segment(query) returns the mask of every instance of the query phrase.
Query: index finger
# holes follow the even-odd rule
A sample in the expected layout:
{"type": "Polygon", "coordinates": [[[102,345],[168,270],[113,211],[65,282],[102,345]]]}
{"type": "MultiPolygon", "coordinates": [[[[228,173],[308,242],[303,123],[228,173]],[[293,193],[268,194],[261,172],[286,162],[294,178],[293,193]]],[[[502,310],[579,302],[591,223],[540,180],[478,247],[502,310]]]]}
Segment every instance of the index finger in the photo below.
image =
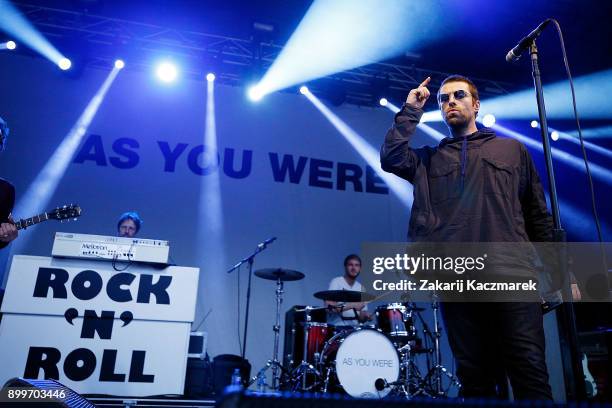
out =
{"type": "Polygon", "coordinates": [[[419,86],[420,87],[424,87],[428,85],[431,80],[431,77],[427,77],[419,86]]]}

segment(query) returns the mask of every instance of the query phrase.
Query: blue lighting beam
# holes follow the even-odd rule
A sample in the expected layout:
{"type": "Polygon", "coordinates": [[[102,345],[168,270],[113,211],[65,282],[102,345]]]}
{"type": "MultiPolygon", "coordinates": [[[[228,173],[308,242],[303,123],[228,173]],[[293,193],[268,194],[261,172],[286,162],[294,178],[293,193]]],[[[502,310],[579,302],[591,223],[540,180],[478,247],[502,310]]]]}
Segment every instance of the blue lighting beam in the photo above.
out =
{"type": "Polygon", "coordinates": [[[16,39],[22,44],[26,45],[57,65],[66,57],[56,49],[19,11],[9,0],[0,0],[0,30],[5,32],[16,39]]]}
{"type": "Polygon", "coordinates": [[[336,129],[365,160],[369,166],[373,168],[377,175],[383,179],[386,184],[406,207],[411,208],[413,201],[413,188],[408,182],[382,170],[380,163],[380,152],[366,141],[363,137],[358,134],[334,113],[306,88],[303,93],[306,97],[330,122],[336,129]]]}
{"type": "Polygon", "coordinates": [[[269,93],[325,76],[390,58],[422,46],[427,42],[434,40],[446,32],[438,27],[441,8],[422,1],[386,0],[382,2],[375,0],[315,0],[283,49],[261,80],[250,93],[251,99],[257,99],[269,93]]]}
{"type": "MultiPolygon", "coordinates": [[[[16,206],[15,213],[21,215],[39,214],[46,209],[58,185],[62,179],[82,138],[86,133],[109,89],[121,69],[113,68],[101,86],[85,108],[81,115],[29,187],[16,206]]],[[[24,244],[26,236],[19,240],[16,240],[13,246],[13,252],[19,246],[24,244]]]]}

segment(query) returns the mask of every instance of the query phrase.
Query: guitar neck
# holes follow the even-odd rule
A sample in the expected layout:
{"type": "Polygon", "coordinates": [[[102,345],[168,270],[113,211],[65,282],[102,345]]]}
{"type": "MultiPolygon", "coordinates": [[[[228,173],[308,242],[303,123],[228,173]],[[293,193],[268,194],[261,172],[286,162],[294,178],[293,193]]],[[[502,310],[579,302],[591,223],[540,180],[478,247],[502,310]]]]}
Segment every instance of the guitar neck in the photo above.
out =
{"type": "Polygon", "coordinates": [[[26,219],[21,219],[15,223],[17,230],[25,229],[26,228],[39,223],[49,220],[49,216],[46,212],[26,219]]]}

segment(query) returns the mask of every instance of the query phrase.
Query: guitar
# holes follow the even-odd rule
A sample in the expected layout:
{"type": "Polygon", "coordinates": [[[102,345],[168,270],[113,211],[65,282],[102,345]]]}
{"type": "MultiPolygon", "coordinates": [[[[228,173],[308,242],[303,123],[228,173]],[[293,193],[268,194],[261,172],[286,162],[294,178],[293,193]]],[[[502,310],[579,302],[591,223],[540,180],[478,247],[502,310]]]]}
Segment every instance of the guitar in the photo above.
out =
{"type": "Polygon", "coordinates": [[[81,215],[81,208],[77,205],[71,204],[62,206],[35,216],[17,221],[15,223],[17,230],[26,229],[26,228],[39,223],[50,220],[57,220],[61,222],[74,220],[81,215]]]}

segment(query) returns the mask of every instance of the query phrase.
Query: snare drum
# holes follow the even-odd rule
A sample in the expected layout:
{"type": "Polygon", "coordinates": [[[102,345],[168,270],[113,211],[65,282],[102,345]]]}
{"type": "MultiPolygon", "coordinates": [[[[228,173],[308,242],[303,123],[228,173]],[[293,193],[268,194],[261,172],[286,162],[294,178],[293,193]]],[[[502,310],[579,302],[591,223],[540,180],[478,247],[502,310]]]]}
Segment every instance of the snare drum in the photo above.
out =
{"type": "Polygon", "coordinates": [[[325,368],[322,370],[323,380],[323,391],[331,392],[343,390],[352,397],[361,398],[384,398],[390,391],[389,387],[378,392],[375,385],[377,380],[383,379],[390,383],[398,380],[400,371],[400,360],[397,350],[389,339],[378,330],[358,328],[353,331],[345,331],[337,333],[326,344],[321,355],[320,366],[325,368]]]}
{"type": "Polygon", "coordinates": [[[380,306],[376,308],[376,320],[378,329],[389,336],[394,340],[400,339],[403,340],[408,340],[416,337],[416,330],[412,313],[407,307],[400,303],[392,303],[386,305],[380,306]]]}

